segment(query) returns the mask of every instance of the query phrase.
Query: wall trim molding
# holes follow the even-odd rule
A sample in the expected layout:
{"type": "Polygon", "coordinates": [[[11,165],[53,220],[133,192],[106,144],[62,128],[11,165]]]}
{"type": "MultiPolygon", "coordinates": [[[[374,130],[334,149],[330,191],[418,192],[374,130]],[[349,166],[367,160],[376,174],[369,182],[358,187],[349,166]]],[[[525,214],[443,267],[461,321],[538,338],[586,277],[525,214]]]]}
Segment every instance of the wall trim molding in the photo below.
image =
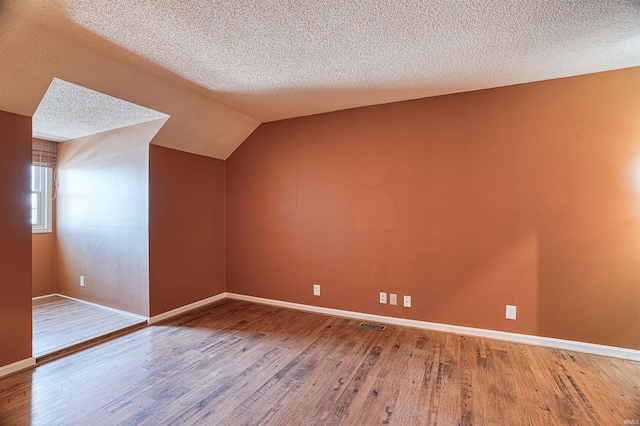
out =
{"type": "Polygon", "coordinates": [[[56,296],[58,294],[54,293],[49,294],[40,296],[32,297],[32,301],[39,300],[56,296]]]}
{"type": "Polygon", "coordinates": [[[188,312],[224,299],[227,298],[227,294],[228,293],[224,292],[192,303],[157,315],[147,318],[148,325],[152,325],[157,323],[168,319],[188,312]]]}
{"type": "Polygon", "coordinates": [[[50,296],[57,296],[78,302],[100,308],[135,318],[139,320],[146,321],[148,317],[129,312],[106,306],[91,302],[69,296],[62,294],[56,293],[50,296]]]}
{"type": "Polygon", "coordinates": [[[245,301],[317,313],[349,318],[424,329],[507,341],[518,343],[579,352],[625,359],[636,361],[640,361],[640,350],[636,350],[583,342],[500,331],[437,323],[349,311],[270,299],[227,292],[226,297],[232,299],[245,301]]]}
{"type": "Polygon", "coordinates": [[[19,361],[0,367],[0,378],[27,369],[36,367],[36,357],[31,357],[26,359],[19,361]]]}
{"type": "MultiPolygon", "coordinates": [[[[85,301],[61,294],[54,294],[36,297],[32,300],[54,296],[58,296],[123,314],[147,321],[149,326],[225,299],[238,300],[304,311],[348,318],[423,329],[479,337],[501,340],[524,344],[612,357],[636,361],[640,361],[640,350],[610,346],[555,338],[476,328],[423,321],[343,310],[283,301],[229,292],[224,292],[160,314],[152,317],[146,317],[85,301]]],[[[0,377],[35,365],[35,357],[0,368],[0,377]],[[9,369],[18,363],[17,371],[9,369]]]]}

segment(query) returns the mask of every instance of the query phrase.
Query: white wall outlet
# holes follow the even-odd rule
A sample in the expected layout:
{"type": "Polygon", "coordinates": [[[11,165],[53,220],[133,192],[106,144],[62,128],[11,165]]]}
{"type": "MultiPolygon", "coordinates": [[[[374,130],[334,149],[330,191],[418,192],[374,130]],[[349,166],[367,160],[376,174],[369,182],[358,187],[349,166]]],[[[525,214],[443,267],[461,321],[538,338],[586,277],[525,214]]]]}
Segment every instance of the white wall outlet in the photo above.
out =
{"type": "Polygon", "coordinates": [[[381,304],[386,304],[387,302],[387,293],[385,292],[380,292],[379,299],[381,304]]]}
{"type": "Polygon", "coordinates": [[[316,296],[320,296],[320,285],[318,284],[314,284],[313,287],[313,295],[316,296]]]}
{"type": "Polygon", "coordinates": [[[506,305],[506,316],[505,314],[506,319],[515,320],[516,320],[516,306],[512,305],[506,305]]]}
{"type": "Polygon", "coordinates": [[[411,307],[411,296],[406,296],[405,294],[403,301],[403,306],[406,307],[411,307]]]}
{"type": "Polygon", "coordinates": [[[392,305],[397,305],[397,294],[393,294],[393,293],[389,295],[389,304],[392,305]]]}
{"type": "Polygon", "coordinates": [[[84,276],[80,276],[80,286],[84,287],[85,285],[85,278],[84,276]]]}

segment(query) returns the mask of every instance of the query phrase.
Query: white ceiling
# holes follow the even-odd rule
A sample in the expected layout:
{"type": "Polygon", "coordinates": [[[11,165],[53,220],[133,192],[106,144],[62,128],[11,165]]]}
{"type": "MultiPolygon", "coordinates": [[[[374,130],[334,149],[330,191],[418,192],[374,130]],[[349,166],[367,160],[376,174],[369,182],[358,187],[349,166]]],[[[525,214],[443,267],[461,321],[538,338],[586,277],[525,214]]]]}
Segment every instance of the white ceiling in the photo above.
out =
{"type": "Polygon", "coordinates": [[[181,0],[144,0],[128,1],[98,0],[58,0],[69,19],[88,30],[209,90],[213,99],[262,122],[353,107],[576,75],[640,65],[640,0],[411,0],[380,1],[329,0],[319,1],[297,0],[181,0]]]}
{"type": "Polygon", "coordinates": [[[66,141],[111,130],[164,118],[170,117],[166,114],[147,108],[55,78],[50,85],[33,116],[32,129],[34,137],[56,141],[66,141]]]}

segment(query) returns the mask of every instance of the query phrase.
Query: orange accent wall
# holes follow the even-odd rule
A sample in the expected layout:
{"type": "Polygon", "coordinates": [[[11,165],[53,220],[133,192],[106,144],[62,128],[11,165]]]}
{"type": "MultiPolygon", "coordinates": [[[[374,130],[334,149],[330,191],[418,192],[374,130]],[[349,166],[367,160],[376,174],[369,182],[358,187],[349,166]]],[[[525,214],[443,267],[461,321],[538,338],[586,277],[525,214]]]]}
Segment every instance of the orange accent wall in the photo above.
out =
{"type": "Polygon", "coordinates": [[[640,67],[602,73],[348,110],[263,124],[227,159],[227,291],[306,304],[443,323],[522,333],[640,349],[640,101],[640,67]],[[384,291],[413,297],[411,308],[378,304],[378,293],[384,291]],[[505,304],[518,305],[518,320],[505,320],[505,304]],[[321,284],[321,297],[312,296],[313,283],[321,284]]]}
{"type": "Polygon", "coordinates": [[[30,191],[31,139],[31,118],[6,112],[0,110],[0,367],[31,357],[31,236],[29,196],[30,191]]]}
{"type": "Polygon", "coordinates": [[[225,166],[223,161],[158,146],[149,145],[149,184],[150,310],[152,316],[225,292],[225,237],[224,230],[225,166]]]}
{"type": "Polygon", "coordinates": [[[32,297],[36,297],[56,293],[55,278],[55,235],[52,233],[34,233],[32,236],[32,297]]]}

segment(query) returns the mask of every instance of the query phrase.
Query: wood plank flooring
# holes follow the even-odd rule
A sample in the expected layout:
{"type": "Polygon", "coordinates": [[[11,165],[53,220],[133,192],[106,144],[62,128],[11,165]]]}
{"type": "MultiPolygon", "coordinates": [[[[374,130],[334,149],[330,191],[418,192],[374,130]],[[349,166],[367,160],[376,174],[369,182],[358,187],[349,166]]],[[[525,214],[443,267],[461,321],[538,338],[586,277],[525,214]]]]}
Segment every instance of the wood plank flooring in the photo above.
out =
{"type": "Polygon", "coordinates": [[[52,296],[32,301],[33,329],[33,355],[38,358],[64,349],[85,341],[91,340],[131,326],[144,323],[144,321],[140,319],[69,299],[57,296],[52,296]]]}
{"type": "Polygon", "coordinates": [[[359,328],[357,321],[236,301],[225,302],[160,325],[148,327],[102,344],[0,380],[0,425],[249,425],[260,424],[287,425],[375,425],[620,425],[640,418],[640,363],[636,362],[478,338],[393,326],[381,331],[359,328]]]}

